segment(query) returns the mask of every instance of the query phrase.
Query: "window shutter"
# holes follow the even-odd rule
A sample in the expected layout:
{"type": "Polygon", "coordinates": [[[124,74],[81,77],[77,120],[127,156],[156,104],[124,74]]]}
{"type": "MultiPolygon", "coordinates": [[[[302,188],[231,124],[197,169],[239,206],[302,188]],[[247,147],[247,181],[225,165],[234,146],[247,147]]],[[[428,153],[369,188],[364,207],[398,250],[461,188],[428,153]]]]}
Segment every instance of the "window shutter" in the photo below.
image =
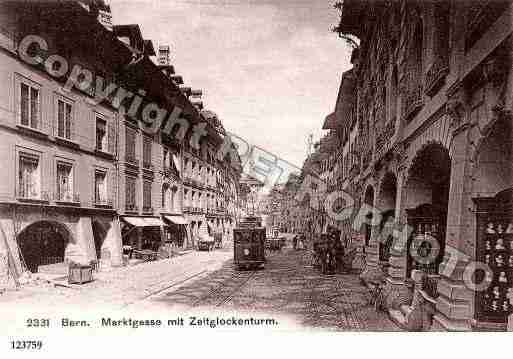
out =
{"type": "Polygon", "coordinates": [[[116,181],[118,177],[113,168],[112,170],[108,171],[107,176],[107,201],[112,201],[112,205],[116,208],[117,190],[117,181],[116,181]]]}
{"type": "Polygon", "coordinates": [[[68,104],[66,104],[65,125],[65,135],[67,139],[71,139],[71,134],[72,118],[73,108],[72,110],[72,105],[68,104]]]}
{"type": "Polygon", "coordinates": [[[60,137],[64,137],[64,104],[61,100],[57,100],[57,121],[58,119],[57,128],[57,135],[60,137]]]}
{"type": "Polygon", "coordinates": [[[108,125],[108,152],[112,154],[116,154],[117,142],[117,136],[116,131],[115,122],[111,120],[108,125]]]}

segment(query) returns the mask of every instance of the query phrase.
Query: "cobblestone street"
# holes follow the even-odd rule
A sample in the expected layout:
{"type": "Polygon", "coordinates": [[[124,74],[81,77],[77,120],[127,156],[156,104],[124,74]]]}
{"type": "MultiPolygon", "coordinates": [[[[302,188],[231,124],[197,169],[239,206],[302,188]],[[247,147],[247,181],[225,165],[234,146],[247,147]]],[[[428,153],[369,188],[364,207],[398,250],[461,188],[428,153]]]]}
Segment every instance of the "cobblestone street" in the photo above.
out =
{"type": "Polygon", "coordinates": [[[382,312],[377,313],[369,303],[370,297],[369,292],[360,282],[356,274],[321,275],[311,264],[311,255],[309,251],[297,251],[287,248],[269,255],[264,269],[253,271],[237,271],[233,263],[233,249],[228,247],[211,252],[193,252],[180,257],[97,273],[94,282],[71,288],[59,287],[43,283],[24,287],[18,291],[8,291],[0,296],[0,305],[16,302],[18,306],[36,307],[42,310],[53,308],[60,311],[79,309],[92,315],[98,314],[97,307],[103,311],[118,310],[129,312],[142,310],[193,315],[204,312],[215,313],[248,313],[268,317],[285,318],[299,327],[320,329],[350,331],[395,331],[400,329],[382,312]]]}
{"type": "Polygon", "coordinates": [[[310,251],[295,251],[288,248],[280,252],[269,256],[264,270],[254,271],[236,271],[231,260],[225,262],[221,268],[195,281],[185,284],[179,288],[166,291],[146,299],[146,306],[150,307],[157,302],[161,305],[166,304],[169,308],[180,309],[205,309],[218,311],[251,312],[260,314],[286,316],[303,327],[351,331],[398,331],[398,327],[390,321],[385,313],[377,313],[369,303],[370,298],[369,291],[361,284],[356,274],[340,274],[328,276],[321,275],[311,264],[310,251]]]}

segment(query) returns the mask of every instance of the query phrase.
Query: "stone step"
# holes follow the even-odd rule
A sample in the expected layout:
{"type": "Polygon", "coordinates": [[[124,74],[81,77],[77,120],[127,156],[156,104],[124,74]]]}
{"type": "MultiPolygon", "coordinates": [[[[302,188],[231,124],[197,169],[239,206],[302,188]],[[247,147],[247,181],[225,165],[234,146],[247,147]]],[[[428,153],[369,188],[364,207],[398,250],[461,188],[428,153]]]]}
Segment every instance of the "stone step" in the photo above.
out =
{"type": "Polygon", "coordinates": [[[389,315],[392,321],[393,321],[400,327],[404,329],[408,328],[407,327],[407,322],[406,317],[401,310],[393,309],[389,309],[389,315]]]}

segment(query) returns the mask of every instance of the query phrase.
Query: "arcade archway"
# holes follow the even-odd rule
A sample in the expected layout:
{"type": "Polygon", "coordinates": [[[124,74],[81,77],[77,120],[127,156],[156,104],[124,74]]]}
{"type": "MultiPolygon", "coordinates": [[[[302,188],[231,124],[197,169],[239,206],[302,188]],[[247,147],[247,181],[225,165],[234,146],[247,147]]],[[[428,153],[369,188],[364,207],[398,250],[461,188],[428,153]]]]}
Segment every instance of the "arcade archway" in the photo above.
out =
{"type": "Polygon", "coordinates": [[[28,270],[34,273],[38,272],[39,267],[57,264],[64,262],[66,245],[71,241],[71,235],[65,225],[57,222],[49,221],[40,221],[32,224],[27,227],[17,236],[17,240],[21,254],[28,270]]]}
{"type": "Polygon", "coordinates": [[[492,322],[504,325],[508,322],[508,316],[513,312],[513,308],[507,301],[509,288],[513,286],[513,278],[508,271],[513,265],[513,247],[507,243],[513,243],[513,143],[511,119],[503,118],[496,122],[478,148],[477,165],[474,175],[473,188],[473,201],[476,206],[475,216],[477,232],[475,233],[476,259],[477,263],[486,263],[491,272],[476,272],[475,283],[480,283],[488,277],[490,282],[486,290],[475,292],[475,319],[482,322],[492,322]]]}
{"type": "MultiPolygon", "coordinates": [[[[374,204],[374,191],[373,187],[369,186],[366,190],[364,198],[364,204],[365,204],[369,206],[373,206],[374,204]]],[[[365,242],[365,246],[369,246],[371,237],[371,225],[367,223],[365,223],[364,228],[365,242]]],[[[372,214],[368,214],[369,218],[369,223],[371,222],[370,220],[372,216],[372,214]]]]}
{"type": "Polygon", "coordinates": [[[445,241],[450,184],[451,162],[448,150],[440,144],[432,143],[420,150],[413,162],[406,185],[406,210],[408,224],[412,231],[407,244],[407,275],[409,276],[414,268],[433,274],[438,273],[438,268],[443,258],[445,247],[445,241]]]}
{"type": "Polygon", "coordinates": [[[392,173],[388,172],[385,175],[381,183],[379,198],[379,203],[378,207],[381,211],[381,219],[379,227],[380,234],[379,251],[379,260],[382,262],[387,262],[390,257],[390,248],[392,244],[392,237],[383,238],[382,233],[386,233],[390,232],[384,227],[394,224],[395,214],[397,191],[397,181],[396,176],[392,173]]]}

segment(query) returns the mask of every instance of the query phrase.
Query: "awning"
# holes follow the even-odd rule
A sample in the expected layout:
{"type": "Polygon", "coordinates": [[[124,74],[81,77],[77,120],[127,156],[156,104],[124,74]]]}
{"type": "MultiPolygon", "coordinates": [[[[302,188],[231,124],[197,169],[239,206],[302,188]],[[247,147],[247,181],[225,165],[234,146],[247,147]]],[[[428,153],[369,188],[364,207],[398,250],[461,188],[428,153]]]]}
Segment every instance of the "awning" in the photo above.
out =
{"type": "Polygon", "coordinates": [[[146,227],[161,226],[165,225],[162,220],[158,218],[148,217],[122,217],[123,220],[128,223],[134,226],[139,227],[146,227]]]}
{"type": "Polygon", "coordinates": [[[164,216],[165,219],[175,224],[184,224],[182,225],[188,224],[188,221],[182,216],[164,216]]]}

